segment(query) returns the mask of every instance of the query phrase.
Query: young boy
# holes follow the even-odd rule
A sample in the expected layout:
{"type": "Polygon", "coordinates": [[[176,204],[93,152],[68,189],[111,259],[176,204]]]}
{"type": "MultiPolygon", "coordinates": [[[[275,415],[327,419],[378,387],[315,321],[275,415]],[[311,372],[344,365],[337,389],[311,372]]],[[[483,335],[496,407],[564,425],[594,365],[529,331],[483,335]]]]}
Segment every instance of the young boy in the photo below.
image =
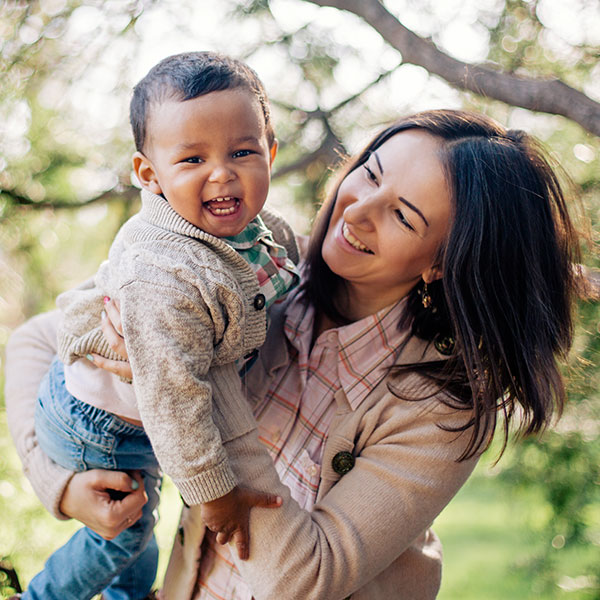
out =
{"type": "MultiPolygon", "coordinates": [[[[63,316],[59,337],[59,354],[41,387],[36,417],[36,432],[41,448],[58,463],[73,470],[100,468],[141,471],[148,499],[141,518],[110,542],[84,527],[50,557],[43,571],[34,578],[23,598],[35,600],[84,600],[103,590],[104,600],[139,599],[149,592],[156,573],[157,552],[152,531],[160,481],[159,467],[172,478],[187,505],[202,504],[206,523],[224,542],[234,539],[241,559],[248,556],[248,514],[252,506],[278,507],[280,498],[238,488],[222,443],[250,431],[255,425],[242,393],[238,371],[266,338],[266,307],[298,283],[298,276],[293,263],[259,216],[267,195],[277,145],[270,122],[268,101],[260,80],[250,68],[238,61],[211,52],[178,54],[161,61],[135,88],[129,111],[136,145],[132,166],[142,187],[142,210],[121,228],[91,287],[73,290],[58,297],[63,316]],[[100,319],[106,297],[118,298],[130,363],[134,374],[133,386],[81,359],[94,353],[115,358],[101,334],[100,319]]],[[[288,240],[293,258],[296,251],[290,231],[279,218],[263,213],[268,222],[288,240]]]]}

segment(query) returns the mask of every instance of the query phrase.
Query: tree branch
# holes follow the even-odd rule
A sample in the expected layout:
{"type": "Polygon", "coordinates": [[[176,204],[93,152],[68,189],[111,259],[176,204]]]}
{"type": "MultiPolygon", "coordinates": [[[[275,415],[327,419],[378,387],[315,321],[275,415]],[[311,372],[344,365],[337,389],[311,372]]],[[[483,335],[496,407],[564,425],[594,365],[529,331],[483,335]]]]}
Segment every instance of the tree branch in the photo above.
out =
{"type": "Polygon", "coordinates": [[[307,168],[314,162],[319,159],[323,159],[323,162],[329,165],[336,159],[345,154],[345,149],[330,127],[327,121],[323,119],[326,130],[326,135],[319,148],[310,153],[302,155],[296,160],[276,170],[272,176],[273,180],[279,179],[293,172],[302,171],[307,168]]]}
{"type": "Polygon", "coordinates": [[[538,79],[518,76],[498,71],[488,66],[466,63],[451,57],[438,49],[432,42],[418,36],[408,29],[377,0],[305,0],[320,6],[327,6],[349,11],[360,17],[382,35],[385,40],[402,54],[403,62],[424,67],[429,72],[439,76],[455,87],[466,90],[516,106],[532,110],[561,115],[577,123],[593,134],[600,136],[600,104],[579,91],[556,79],[538,79]]]}
{"type": "Polygon", "coordinates": [[[97,196],[80,202],[71,202],[60,199],[47,199],[43,201],[36,201],[29,197],[22,194],[15,190],[4,189],[0,189],[0,196],[7,196],[14,206],[25,207],[35,209],[78,209],[96,203],[108,201],[119,198],[120,199],[133,200],[139,196],[139,189],[133,186],[124,186],[120,184],[97,196]]]}

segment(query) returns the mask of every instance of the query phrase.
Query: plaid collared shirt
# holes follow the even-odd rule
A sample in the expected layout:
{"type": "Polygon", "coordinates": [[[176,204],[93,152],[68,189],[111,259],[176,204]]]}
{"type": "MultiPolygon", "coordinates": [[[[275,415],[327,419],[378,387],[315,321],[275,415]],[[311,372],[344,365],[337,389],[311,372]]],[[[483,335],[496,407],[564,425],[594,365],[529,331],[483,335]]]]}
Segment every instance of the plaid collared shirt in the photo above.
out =
{"type": "MultiPolygon", "coordinates": [[[[397,361],[406,333],[399,331],[397,325],[405,305],[404,300],[397,303],[357,322],[323,332],[310,349],[315,308],[304,303],[296,294],[288,307],[284,329],[288,342],[289,362],[279,369],[265,398],[254,410],[261,442],[268,448],[282,482],[290,488],[292,496],[302,508],[310,511],[315,502],[319,484],[323,449],[329,427],[336,410],[334,394],[342,387],[352,410],[356,409],[374,387],[378,384],[397,361]]],[[[198,591],[195,600],[251,600],[252,594],[237,571],[231,558],[229,547],[216,544],[214,535],[207,531],[203,545],[198,591]]]]}
{"type": "Polygon", "coordinates": [[[275,243],[271,232],[265,225],[260,216],[256,216],[246,227],[242,232],[235,236],[221,238],[242,256],[254,271],[257,277],[261,293],[265,296],[265,308],[282,298],[300,282],[299,272],[293,262],[288,258],[286,250],[281,246],[275,243]]]}

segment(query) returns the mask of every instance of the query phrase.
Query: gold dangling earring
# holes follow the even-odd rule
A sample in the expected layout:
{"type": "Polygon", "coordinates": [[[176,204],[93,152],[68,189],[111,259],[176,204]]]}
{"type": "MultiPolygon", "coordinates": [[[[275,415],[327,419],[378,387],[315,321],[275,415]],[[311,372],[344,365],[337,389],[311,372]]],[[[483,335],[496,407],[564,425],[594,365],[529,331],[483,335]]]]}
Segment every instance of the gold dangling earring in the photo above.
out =
{"type": "Polygon", "coordinates": [[[432,298],[428,291],[427,282],[424,282],[424,285],[421,294],[421,301],[424,308],[429,308],[432,304],[432,298]]]}

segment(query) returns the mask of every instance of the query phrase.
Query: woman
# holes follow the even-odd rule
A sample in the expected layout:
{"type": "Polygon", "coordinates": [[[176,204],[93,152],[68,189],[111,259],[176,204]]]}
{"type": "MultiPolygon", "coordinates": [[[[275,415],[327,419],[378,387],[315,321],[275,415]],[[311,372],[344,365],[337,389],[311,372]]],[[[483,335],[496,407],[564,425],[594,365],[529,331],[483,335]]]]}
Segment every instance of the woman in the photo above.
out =
{"type": "MultiPolygon", "coordinates": [[[[441,548],[429,525],[468,478],[482,450],[490,443],[500,412],[505,430],[516,412],[523,433],[539,432],[563,404],[565,393],[556,360],[569,350],[572,332],[571,308],[575,285],[571,264],[577,260],[577,241],[556,176],[532,141],[525,133],[508,131],[484,117],[457,111],[431,111],[403,119],[378,135],[344,170],[320,213],[311,238],[302,289],[274,311],[267,341],[245,381],[261,441],[253,432],[227,444],[237,475],[255,488],[282,495],[282,508],[252,511],[250,560],[241,563],[202,526],[197,509],[185,509],[163,588],[163,598],[343,599],[435,598],[441,581],[441,548]]],[[[12,428],[29,474],[38,492],[55,513],[72,516],[114,535],[140,508],[133,493],[114,511],[119,515],[110,525],[95,502],[87,502],[104,483],[103,473],[71,475],[49,464],[36,451],[30,416],[33,394],[16,388],[26,368],[33,379],[52,350],[52,326],[48,318],[14,336],[9,352],[7,401],[12,428]],[[41,354],[31,360],[32,344],[41,354]],[[52,472],[52,484],[41,474],[52,472]]]]}

